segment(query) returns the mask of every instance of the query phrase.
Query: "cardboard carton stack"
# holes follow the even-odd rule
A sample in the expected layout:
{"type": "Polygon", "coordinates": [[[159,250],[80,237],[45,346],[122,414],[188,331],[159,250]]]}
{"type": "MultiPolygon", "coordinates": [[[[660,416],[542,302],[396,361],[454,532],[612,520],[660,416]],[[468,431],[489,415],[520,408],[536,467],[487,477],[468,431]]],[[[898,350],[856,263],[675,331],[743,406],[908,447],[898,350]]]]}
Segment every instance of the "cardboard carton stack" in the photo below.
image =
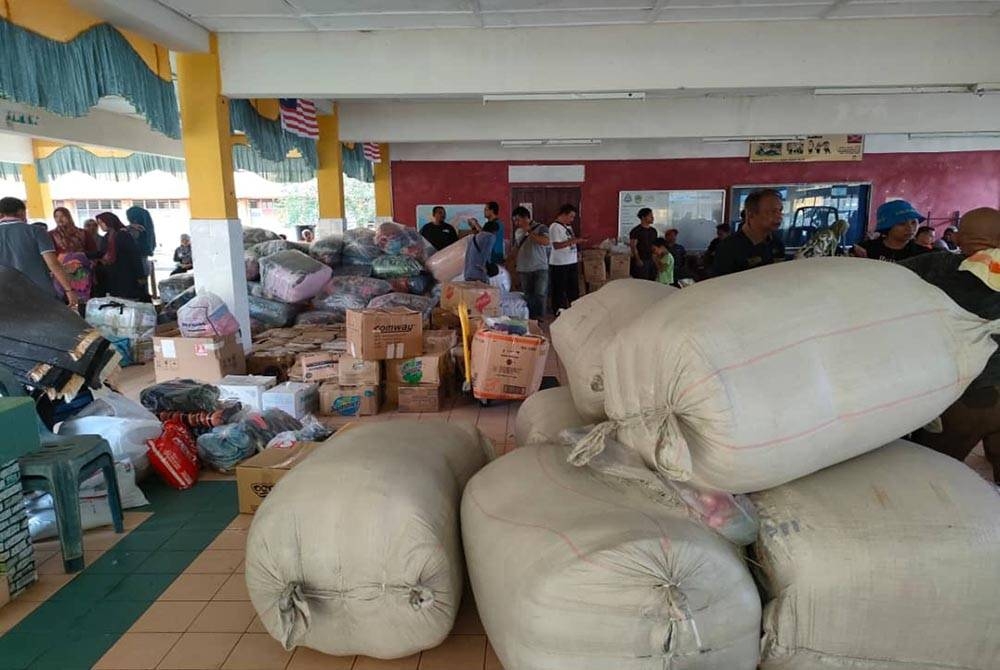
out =
{"type": "Polygon", "coordinates": [[[157,383],[179,378],[186,378],[213,384],[228,375],[243,375],[246,371],[246,360],[244,350],[236,334],[218,337],[182,337],[175,323],[157,326],[152,342],[155,378],[157,383]]]}
{"type": "Polygon", "coordinates": [[[253,514],[276,483],[294,467],[322,444],[311,442],[300,442],[289,448],[278,447],[267,449],[239,464],[236,468],[236,474],[239,512],[243,514],[253,514]]]}
{"type": "Polygon", "coordinates": [[[287,328],[277,328],[266,331],[254,338],[252,353],[247,357],[246,368],[250,375],[274,376],[277,381],[320,382],[337,377],[339,357],[346,351],[345,328],[341,325],[301,325],[287,328]]]}
{"type": "Polygon", "coordinates": [[[454,330],[434,330],[423,333],[423,353],[416,357],[387,361],[386,378],[387,398],[396,404],[400,413],[440,412],[445,398],[454,387],[454,367],[450,350],[458,343],[458,333],[454,330]]]}
{"type": "Polygon", "coordinates": [[[593,292],[600,289],[608,281],[607,252],[602,249],[586,249],[581,252],[584,279],[587,286],[587,292],[593,292]]]}

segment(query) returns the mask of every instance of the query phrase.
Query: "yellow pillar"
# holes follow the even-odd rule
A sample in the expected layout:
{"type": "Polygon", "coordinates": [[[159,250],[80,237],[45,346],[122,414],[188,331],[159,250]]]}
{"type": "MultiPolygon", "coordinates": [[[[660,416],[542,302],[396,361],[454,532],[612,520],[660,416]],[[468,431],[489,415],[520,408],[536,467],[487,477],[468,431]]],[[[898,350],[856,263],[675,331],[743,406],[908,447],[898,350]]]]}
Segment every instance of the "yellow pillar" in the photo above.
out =
{"type": "Polygon", "coordinates": [[[339,136],[338,108],[334,106],[333,114],[318,116],[319,138],[317,142],[318,166],[317,173],[318,208],[320,219],[345,219],[342,147],[339,136]]]}
{"type": "Polygon", "coordinates": [[[238,217],[234,183],[228,100],[221,95],[221,82],[216,37],[212,34],[210,53],[181,53],[177,55],[178,87],[187,178],[189,189],[191,215],[193,219],[234,219],[238,217]]]}
{"type": "Polygon", "coordinates": [[[380,144],[380,151],[381,162],[374,164],[374,188],[376,217],[393,217],[392,202],[390,159],[390,149],[389,144],[380,144]]]}
{"type": "Polygon", "coordinates": [[[50,191],[49,184],[40,182],[35,163],[21,165],[21,176],[25,187],[26,197],[27,215],[29,222],[41,220],[48,221],[52,219],[53,206],[50,191]]]}

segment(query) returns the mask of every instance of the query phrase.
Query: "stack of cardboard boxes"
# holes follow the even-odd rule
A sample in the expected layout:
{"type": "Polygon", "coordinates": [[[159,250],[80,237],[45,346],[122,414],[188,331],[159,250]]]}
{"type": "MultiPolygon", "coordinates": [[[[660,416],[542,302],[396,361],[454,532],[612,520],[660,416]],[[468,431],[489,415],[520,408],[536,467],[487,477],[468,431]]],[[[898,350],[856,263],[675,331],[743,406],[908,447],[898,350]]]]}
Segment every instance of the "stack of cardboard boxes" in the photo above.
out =
{"type": "Polygon", "coordinates": [[[626,253],[609,253],[602,249],[586,249],[581,252],[581,263],[583,279],[587,289],[580,294],[590,293],[600,289],[609,281],[628,278],[631,270],[631,256],[626,253]]]}

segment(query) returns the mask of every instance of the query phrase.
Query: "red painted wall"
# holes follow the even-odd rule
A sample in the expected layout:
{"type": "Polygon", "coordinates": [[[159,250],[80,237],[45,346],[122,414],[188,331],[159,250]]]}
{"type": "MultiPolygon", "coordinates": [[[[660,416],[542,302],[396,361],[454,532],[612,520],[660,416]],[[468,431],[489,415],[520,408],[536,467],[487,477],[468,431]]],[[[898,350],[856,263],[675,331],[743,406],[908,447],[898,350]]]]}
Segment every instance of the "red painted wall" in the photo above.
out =
{"type": "Polygon", "coordinates": [[[870,154],[858,163],[806,163],[752,164],[745,158],[712,158],[643,160],[557,161],[510,162],[504,161],[392,161],[393,217],[399,222],[414,225],[417,204],[475,203],[495,200],[501,204],[503,220],[509,217],[511,188],[507,178],[509,164],[584,164],[586,180],[582,185],[582,219],[590,239],[610,238],[616,234],[619,190],[631,190],[728,188],[734,185],[853,181],[872,183],[872,210],[889,197],[908,198],[922,213],[930,210],[935,218],[982,206],[1000,207],[1000,151],[902,154],[870,154]]]}

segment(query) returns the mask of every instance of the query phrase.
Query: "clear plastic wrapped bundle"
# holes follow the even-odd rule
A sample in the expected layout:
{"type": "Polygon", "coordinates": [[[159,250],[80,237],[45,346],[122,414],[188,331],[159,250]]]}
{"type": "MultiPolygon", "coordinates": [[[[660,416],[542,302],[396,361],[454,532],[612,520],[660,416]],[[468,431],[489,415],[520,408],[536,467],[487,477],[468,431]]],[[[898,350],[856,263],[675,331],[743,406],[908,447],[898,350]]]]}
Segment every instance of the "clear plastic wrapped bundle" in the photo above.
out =
{"type": "Polygon", "coordinates": [[[342,235],[333,235],[318,239],[310,247],[309,253],[312,257],[331,268],[335,268],[341,266],[344,243],[344,239],[342,235]]]}
{"type": "Polygon", "coordinates": [[[140,402],[143,407],[155,414],[162,412],[209,412],[215,409],[219,401],[220,394],[218,388],[213,385],[190,379],[178,379],[155,384],[144,389],[140,393],[140,402]]]}
{"type": "Polygon", "coordinates": [[[409,293],[419,295],[426,295],[435,282],[433,278],[429,273],[423,272],[418,275],[407,277],[394,278],[389,280],[394,292],[409,293]]]}
{"type": "Polygon", "coordinates": [[[301,310],[301,306],[297,304],[281,302],[254,295],[249,295],[249,312],[251,318],[271,327],[283,327],[292,324],[296,316],[301,310]]]}
{"type": "Polygon", "coordinates": [[[206,465],[220,471],[225,472],[232,470],[237,464],[264,449],[270,440],[281,432],[301,430],[302,426],[300,422],[281,410],[271,409],[259,414],[250,413],[240,420],[230,424],[216,428],[198,438],[197,445],[198,455],[206,465]]]}
{"type": "Polygon", "coordinates": [[[331,315],[335,319],[332,323],[344,323],[346,320],[346,314],[347,310],[357,310],[364,309],[367,305],[369,301],[355,294],[347,293],[333,293],[313,300],[313,307],[320,312],[331,315]]]}
{"type": "Polygon", "coordinates": [[[385,309],[397,307],[402,307],[421,312],[425,319],[429,319],[434,308],[439,302],[431,297],[404,293],[390,293],[385,295],[375,298],[369,302],[368,307],[372,309],[385,309]]]}
{"type": "Polygon", "coordinates": [[[319,307],[317,301],[329,296],[342,295],[353,295],[363,300],[366,304],[374,298],[392,292],[392,286],[388,281],[370,277],[348,276],[332,277],[331,279],[314,300],[314,306],[319,307]]]}
{"type": "Polygon", "coordinates": [[[422,272],[423,266],[419,261],[411,257],[403,255],[387,255],[374,259],[372,265],[372,273],[375,277],[387,279],[392,279],[416,276],[422,272]]]}
{"type": "Polygon", "coordinates": [[[271,240],[276,240],[280,239],[277,234],[265,229],[249,227],[243,228],[243,243],[245,247],[271,240]]]}
{"type": "Polygon", "coordinates": [[[406,226],[393,222],[386,222],[381,224],[375,232],[374,240],[383,253],[390,255],[400,255],[412,258],[422,263],[427,257],[425,249],[425,240],[416,228],[406,226]]]}
{"type": "Polygon", "coordinates": [[[375,231],[365,228],[356,228],[348,231],[344,234],[342,261],[346,265],[371,265],[374,259],[382,255],[382,251],[375,241],[375,231]]]}
{"type": "Polygon", "coordinates": [[[161,280],[157,284],[160,298],[163,303],[169,303],[186,290],[194,286],[195,281],[193,272],[188,272],[176,274],[161,280]]]}
{"type": "Polygon", "coordinates": [[[178,310],[177,316],[178,326],[183,337],[219,337],[233,334],[239,332],[239,323],[226,304],[221,298],[212,292],[202,291],[178,310]]]}
{"type": "Polygon", "coordinates": [[[519,319],[529,319],[529,310],[525,299],[523,293],[517,292],[505,292],[501,294],[501,311],[504,316],[519,319]]]}
{"type": "Polygon", "coordinates": [[[295,320],[295,325],[301,325],[305,324],[314,325],[326,325],[343,323],[345,320],[345,315],[334,311],[321,311],[317,310],[304,312],[298,315],[295,320]]]}
{"type": "Polygon", "coordinates": [[[283,251],[292,250],[296,250],[308,254],[310,249],[309,244],[305,243],[293,242],[282,239],[264,241],[251,247],[261,258],[283,251]]]}
{"type": "Polygon", "coordinates": [[[332,272],[330,268],[300,251],[286,249],[260,259],[261,279],[265,296],[290,303],[304,302],[318,294],[331,277],[332,272]]]}
{"type": "Polygon", "coordinates": [[[196,289],[192,286],[164,304],[157,316],[157,324],[165,324],[177,321],[177,316],[178,310],[188,302],[196,297],[196,289]]]}
{"type": "Polygon", "coordinates": [[[354,276],[359,277],[368,277],[372,276],[372,266],[370,265],[341,265],[337,267],[334,267],[332,273],[334,277],[354,276]]]}
{"type": "Polygon", "coordinates": [[[247,281],[259,281],[260,277],[260,264],[259,266],[260,257],[259,253],[252,247],[244,250],[244,256],[245,272],[247,281]]]}

